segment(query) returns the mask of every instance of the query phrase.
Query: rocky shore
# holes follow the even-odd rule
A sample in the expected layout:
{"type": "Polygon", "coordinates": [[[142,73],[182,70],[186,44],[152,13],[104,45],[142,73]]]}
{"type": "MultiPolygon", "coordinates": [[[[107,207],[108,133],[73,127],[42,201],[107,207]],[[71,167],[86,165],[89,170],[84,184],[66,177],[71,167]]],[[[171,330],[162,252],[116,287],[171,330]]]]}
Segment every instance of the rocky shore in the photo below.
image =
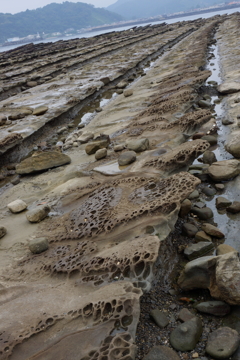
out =
{"type": "Polygon", "coordinates": [[[239,119],[239,28],[240,14],[218,17],[143,27],[121,32],[114,32],[87,39],[77,39],[49,44],[28,45],[0,54],[0,150],[1,156],[0,255],[1,283],[0,296],[1,322],[0,359],[123,360],[185,360],[240,359],[240,270],[238,237],[240,221],[239,176],[240,172],[239,119]]]}

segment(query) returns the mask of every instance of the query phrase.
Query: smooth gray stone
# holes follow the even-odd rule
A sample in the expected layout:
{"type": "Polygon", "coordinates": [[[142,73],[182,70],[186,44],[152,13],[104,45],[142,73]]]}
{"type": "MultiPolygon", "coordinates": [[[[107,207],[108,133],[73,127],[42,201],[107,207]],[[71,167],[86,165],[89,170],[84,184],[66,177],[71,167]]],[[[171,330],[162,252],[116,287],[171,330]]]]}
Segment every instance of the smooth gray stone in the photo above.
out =
{"type": "Polygon", "coordinates": [[[240,340],[238,332],[228,327],[222,327],[212,332],[209,336],[206,348],[206,352],[212,357],[215,359],[229,359],[234,353],[237,349],[240,343],[240,340]]]}
{"type": "Polygon", "coordinates": [[[193,200],[194,199],[199,198],[199,194],[198,190],[194,190],[188,197],[189,200],[193,200]]]}
{"type": "Polygon", "coordinates": [[[38,207],[37,207],[34,209],[27,212],[26,216],[29,222],[33,223],[37,223],[43,220],[49,213],[51,209],[50,208],[48,205],[43,205],[38,207]]]}
{"type": "Polygon", "coordinates": [[[213,196],[217,193],[216,189],[215,189],[211,187],[205,186],[202,190],[203,193],[208,196],[213,196]]]}
{"type": "Polygon", "coordinates": [[[211,209],[207,207],[205,207],[201,209],[197,208],[198,207],[193,207],[192,209],[192,213],[196,215],[197,215],[200,220],[207,220],[212,218],[213,217],[213,213],[211,209]]]}
{"type": "Polygon", "coordinates": [[[119,156],[118,160],[118,164],[121,166],[125,166],[130,164],[136,161],[136,153],[133,151],[127,151],[123,153],[119,156]]]}
{"type": "Polygon", "coordinates": [[[150,315],[158,326],[161,328],[162,328],[166,327],[169,323],[169,320],[165,313],[164,313],[157,309],[150,311],[150,315]]]}
{"type": "Polygon", "coordinates": [[[195,307],[199,312],[206,313],[218,316],[224,316],[230,313],[231,309],[231,307],[227,304],[225,302],[219,301],[206,301],[208,302],[203,302],[199,304],[198,303],[195,307]]]}
{"type": "Polygon", "coordinates": [[[198,228],[194,225],[189,223],[184,223],[182,229],[183,233],[189,237],[194,237],[197,232],[198,232],[198,228]]]}
{"type": "Polygon", "coordinates": [[[209,142],[211,146],[216,145],[217,143],[217,137],[216,137],[212,135],[206,135],[202,137],[202,140],[205,140],[209,142]]]}
{"type": "Polygon", "coordinates": [[[200,319],[196,317],[194,317],[194,318],[180,325],[174,330],[173,331],[170,336],[170,342],[174,349],[185,352],[186,351],[190,351],[194,350],[202,334],[203,329],[202,328],[202,323],[200,319]]]}
{"type": "Polygon", "coordinates": [[[217,198],[216,201],[216,208],[219,209],[224,209],[228,207],[232,204],[232,202],[224,197],[221,196],[217,198]]]}
{"type": "Polygon", "coordinates": [[[30,251],[34,254],[38,254],[43,252],[47,250],[49,247],[48,241],[47,239],[43,237],[44,238],[39,238],[31,240],[29,243],[29,247],[30,251]]]}
{"type": "Polygon", "coordinates": [[[215,162],[217,161],[216,156],[212,151],[207,150],[207,151],[204,152],[203,157],[203,163],[206,164],[210,164],[210,165],[215,162]]]}

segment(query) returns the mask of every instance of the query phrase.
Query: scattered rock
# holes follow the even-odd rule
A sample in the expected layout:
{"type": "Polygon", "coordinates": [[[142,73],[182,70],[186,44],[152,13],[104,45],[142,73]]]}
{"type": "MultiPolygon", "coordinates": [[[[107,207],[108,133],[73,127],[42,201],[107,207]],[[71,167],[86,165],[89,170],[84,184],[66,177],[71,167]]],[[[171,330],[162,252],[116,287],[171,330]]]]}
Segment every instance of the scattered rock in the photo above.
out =
{"type": "Polygon", "coordinates": [[[53,168],[68,164],[72,161],[71,160],[70,157],[66,155],[56,151],[51,151],[47,152],[43,152],[39,153],[35,156],[33,156],[24,160],[19,164],[16,167],[16,173],[20,175],[24,175],[53,168]]]}
{"type": "Polygon", "coordinates": [[[228,212],[235,214],[240,212],[240,202],[238,201],[234,201],[227,209],[228,212]]]}
{"type": "Polygon", "coordinates": [[[93,139],[94,138],[94,134],[92,133],[86,133],[88,132],[84,133],[76,140],[82,144],[87,143],[88,141],[93,139]]]}
{"type": "Polygon", "coordinates": [[[189,200],[193,200],[199,198],[200,195],[199,194],[198,190],[196,190],[192,192],[188,197],[189,200]]]}
{"type": "Polygon", "coordinates": [[[217,162],[216,156],[215,153],[214,153],[211,151],[208,150],[204,152],[203,157],[203,163],[206,164],[210,164],[210,165],[215,162],[217,162]]]}
{"type": "Polygon", "coordinates": [[[236,158],[240,158],[240,134],[238,133],[234,135],[225,143],[225,147],[226,151],[227,151],[236,158]]]}
{"type": "Polygon", "coordinates": [[[194,237],[197,232],[198,232],[198,228],[194,225],[190,223],[184,223],[182,229],[183,233],[189,237],[194,237]]]}
{"type": "Polygon", "coordinates": [[[128,82],[124,80],[120,81],[117,85],[118,90],[119,89],[123,89],[128,86],[128,82]]]}
{"type": "Polygon", "coordinates": [[[39,206],[34,209],[27,212],[26,216],[28,221],[32,223],[37,223],[41,221],[48,216],[48,215],[51,210],[49,206],[47,205],[41,205],[43,206],[39,206]]]}
{"type": "Polygon", "coordinates": [[[105,148],[101,149],[100,149],[96,151],[95,155],[95,159],[98,160],[105,158],[107,155],[107,149],[105,148]]]}
{"type": "Polygon", "coordinates": [[[187,263],[178,280],[178,283],[180,287],[184,290],[189,290],[199,288],[207,289],[209,287],[210,283],[210,279],[209,270],[216,262],[216,257],[214,256],[205,256],[189,262],[190,263],[187,263]]]}
{"type": "Polygon", "coordinates": [[[217,238],[224,238],[224,234],[216,227],[210,224],[206,223],[202,224],[202,230],[209,235],[217,238]]]}
{"type": "Polygon", "coordinates": [[[196,317],[194,317],[194,318],[180,325],[174,330],[173,331],[170,336],[170,342],[174,349],[175,349],[179,351],[190,351],[194,350],[195,347],[201,336],[202,332],[202,324],[200,319],[196,317]]]}
{"type": "Polygon", "coordinates": [[[222,94],[229,94],[234,93],[240,91],[240,83],[232,81],[227,81],[218,86],[218,91],[222,94]]]}
{"type": "Polygon", "coordinates": [[[173,350],[172,349],[165,346],[154,346],[150,351],[143,359],[144,360],[180,360],[180,359],[177,353],[173,350]]]}
{"type": "Polygon", "coordinates": [[[205,255],[214,250],[214,244],[210,242],[199,242],[196,244],[192,244],[187,247],[184,251],[184,255],[190,260],[192,260],[196,258],[198,258],[205,255]]]}
{"type": "Polygon", "coordinates": [[[123,93],[125,97],[129,97],[133,95],[133,90],[129,89],[125,90],[124,89],[123,93]]]}
{"type": "Polygon", "coordinates": [[[182,321],[183,322],[189,321],[190,320],[194,318],[195,316],[196,318],[195,314],[191,313],[187,308],[182,308],[184,309],[181,309],[178,316],[178,320],[182,321]]]}
{"type": "Polygon", "coordinates": [[[219,209],[225,209],[231,205],[232,203],[232,202],[225,198],[221,196],[217,198],[216,199],[216,208],[219,209]]]}
{"type": "Polygon", "coordinates": [[[201,208],[195,207],[195,205],[192,209],[192,213],[196,215],[197,215],[197,217],[201,220],[207,220],[212,218],[213,217],[213,213],[211,209],[207,207],[201,208]]]}
{"type": "Polygon", "coordinates": [[[202,191],[205,195],[210,196],[214,196],[216,193],[216,189],[212,188],[214,187],[204,186],[202,189],[202,191]]]}
{"type": "Polygon", "coordinates": [[[125,149],[125,145],[123,144],[119,144],[114,146],[114,151],[117,152],[121,151],[125,149]]]}
{"type": "Polygon", "coordinates": [[[109,143],[109,141],[107,140],[102,140],[98,141],[95,141],[90,143],[86,145],[85,152],[89,155],[95,154],[97,151],[98,150],[103,149],[108,147],[109,143]]]}
{"type": "Polygon", "coordinates": [[[200,312],[209,314],[217,316],[224,316],[230,313],[231,309],[229,305],[224,302],[220,301],[206,301],[208,302],[203,302],[199,304],[198,304],[194,307],[200,312]]]}
{"type": "Polygon", "coordinates": [[[202,137],[202,140],[205,140],[209,142],[211,146],[216,145],[217,143],[217,137],[216,137],[212,135],[206,135],[202,137]]]}
{"type": "Polygon", "coordinates": [[[234,160],[226,160],[214,163],[213,164],[209,166],[208,171],[209,174],[212,179],[216,181],[220,181],[229,180],[239,175],[240,171],[240,163],[238,160],[232,159],[234,160]]]}
{"type": "Polygon", "coordinates": [[[179,215],[183,218],[184,217],[190,212],[192,205],[191,201],[188,199],[186,199],[182,202],[179,215]]]}
{"type": "Polygon", "coordinates": [[[32,114],[38,116],[45,114],[48,110],[48,107],[46,106],[40,106],[36,108],[35,108],[32,114]]]}
{"type": "Polygon", "coordinates": [[[47,239],[43,237],[44,238],[38,238],[30,241],[29,243],[29,247],[30,251],[34,254],[38,254],[43,252],[47,250],[48,250],[49,246],[48,241],[47,239]]]}
{"type": "Polygon", "coordinates": [[[165,328],[169,323],[169,320],[165,313],[164,313],[157,309],[150,311],[150,315],[158,326],[161,328],[165,328]]]}
{"type": "Polygon", "coordinates": [[[210,236],[208,235],[203,231],[198,231],[200,232],[197,232],[195,236],[195,239],[198,243],[199,241],[202,242],[200,241],[207,242],[212,242],[212,240],[210,236]]]}
{"type": "Polygon", "coordinates": [[[234,353],[237,349],[239,345],[240,341],[238,332],[237,331],[227,327],[222,327],[210,333],[207,344],[206,348],[206,352],[212,357],[215,359],[229,359],[234,353]]]}
{"type": "Polygon", "coordinates": [[[225,188],[224,184],[215,184],[215,188],[219,191],[223,191],[225,188]]]}
{"type": "Polygon", "coordinates": [[[135,160],[136,162],[136,152],[132,151],[127,151],[123,153],[119,156],[118,160],[118,164],[121,166],[129,165],[130,164],[134,162],[135,160]]]}
{"type": "Polygon", "coordinates": [[[130,150],[132,150],[138,153],[149,149],[149,140],[146,138],[142,139],[130,140],[128,140],[126,144],[126,147],[130,150]]]}
{"type": "Polygon", "coordinates": [[[27,204],[23,201],[20,199],[18,199],[12,202],[7,205],[8,209],[13,213],[19,213],[23,211],[27,208],[27,204]]]}
{"type": "Polygon", "coordinates": [[[220,255],[224,255],[231,252],[236,252],[238,251],[231,246],[226,244],[222,244],[218,246],[216,251],[216,255],[218,256],[220,255]]]}
{"type": "Polygon", "coordinates": [[[0,238],[4,237],[7,233],[7,229],[5,227],[1,226],[0,227],[0,238]]]}

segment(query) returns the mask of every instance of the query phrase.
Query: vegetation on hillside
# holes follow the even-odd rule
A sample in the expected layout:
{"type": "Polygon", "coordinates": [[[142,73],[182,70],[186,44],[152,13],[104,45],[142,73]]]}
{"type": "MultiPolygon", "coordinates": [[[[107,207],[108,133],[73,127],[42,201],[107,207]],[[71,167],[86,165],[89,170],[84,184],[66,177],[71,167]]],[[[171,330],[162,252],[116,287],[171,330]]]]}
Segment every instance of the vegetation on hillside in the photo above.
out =
{"type": "Polygon", "coordinates": [[[31,34],[43,33],[63,32],[69,28],[80,29],[89,26],[99,26],[105,24],[109,24],[122,19],[122,17],[107,10],[102,8],[96,8],[92,5],[80,2],[76,3],[72,3],[67,1],[62,4],[52,3],[42,8],[39,8],[35,10],[28,10],[13,15],[8,13],[6,14],[0,12],[0,43],[5,41],[9,38],[16,37],[24,37],[31,34]]]}

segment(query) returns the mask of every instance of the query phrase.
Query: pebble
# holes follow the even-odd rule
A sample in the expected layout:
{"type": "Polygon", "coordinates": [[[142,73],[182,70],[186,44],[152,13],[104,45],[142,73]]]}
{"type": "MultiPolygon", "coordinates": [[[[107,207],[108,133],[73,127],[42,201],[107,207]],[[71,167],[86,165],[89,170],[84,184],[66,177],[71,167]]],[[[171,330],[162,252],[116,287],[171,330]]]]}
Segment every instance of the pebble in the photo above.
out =
{"type": "Polygon", "coordinates": [[[232,202],[224,197],[220,196],[221,197],[216,198],[216,208],[219,209],[224,209],[229,207],[232,203],[232,202]]]}
{"type": "Polygon", "coordinates": [[[178,315],[178,320],[182,321],[183,322],[189,321],[190,320],[196,316],[187,309],[188,308],[184,308],[182,309],[181,310],[178,315]]]}
{"type": "Polygon", "coordinates": [[[215,184],[215,188],[219,191],[223,191],[225,188],[224,184],[215,184]]]}
{"type": "Polygon", "coordinates": [[[227,208],[227,212],[229,212],[235,214],[240,212],[240,203],[239,201],[235,201],[228,207],[227,208]]]}
{"type": "Polygon", "coordinates": [[[190,212],[192,205],[191,201],[188,199],[186,199],[182,202],[179,215],[183,218],[184,217],[190,212]]]}
{"type": "Polygon", "coordinates": [[[47,250],[48,250],[49,246],[48,241],[47,239],[43,237],[44,238],[38,238],[30,241],[29,243],[29,247],[30,251],[34,254],[38,254],[43,252],[47,250]]]}
{"type": "Polygon", "coordinates": [[[154,319],[155,323],[161,328],[165,328],[169,323],[169,321],[168,317],[164,313],[157,309],[155,309],[150,312],[150,316],[154,319]]]}
{"type": "Polygon", "coordinates": [[[107,150],[105,147],[104,149],[100,149],[96,151],[95,155],[95,159],[98,160],[105,158],[107,155],[107,150]]]}
{"type": "Polygon", "coordinates": [[[218,238],[224,238],[224,234],[216,227],[210,224],[206,223],[202,224],[202,226],[203,231],[205,231],[208,235],[218,238]]]}
{"type": "Polygon", "coordinates": [[[123,93],[125,97],[129,97],[133,95],[133,90],[127,89],[128,90],[124,90],[123,93]]]}
{"type": "Polygon", "coordinates": [[[136,152],[132,151],[127,151],[123,153],[119,156],[118,160],[118,164],[121,166],[125,166],[132,163],[136,161],[136,152]]]}
{"type": "Polygon", "coordinates": [[[20,199],[18,199],[12,202],[7,205],[8,209],[13,213],[19,213],[23,211],[27,208],[27,204],[23,201],[20,199]]]}
{"type": "Polygon", "coordinates": [[[188,223],[184,223],[182,229],[183,233],[189,237],[194,237],[198,231],[198,229],[195,225],[188,223]]]}
{"type": "Polygon", "coordinates": [[[205,241],[212,242],[212,238],[203,231],[200,231],[196,233],[195,238],[195,239],[197,242],[202,241],[207,242],[205,241]]]}
{"type": "Polygon", "coordinates": [[[18,175],[14,176],[14,177],[11,181],[12,184],[15,185],[19,184],[20,182],[20,177],[18,175]]]}
{"type": "Polygon", "coordinates": [[[202,189],[202,191],[205,195],[210,196],[214,196],[216,193],[216,189],[213,188],[208,186],[204,186],[202,189]]]}
{"type": "Polygon", "coordinates": [[[47,205],[43,205],[38,207],[37,207],[34,209],[27,212],[26,216],[28,221],[32,223],[37,223],[41,221],[45,218],[46,218],[50,211],[51,210],[49,206],[47,205]]]}
{"type": "Polygon", "coordinates": [[[211,209],[207,207],[205,207],[200,209],[196,207],[193,207],[192,209],[192,213],[196,215],[197,215],[200,220],[207,220],[212,218],[213,217],[213,213],[211,209]]]}
{"type": "Polygon", "coordinates": [[[196,190],[192,192],[188,197],[189,200],[193,200],[194,199],[199,198],[199,194],[198,190],[196,190]]]}
{"type": "Polygon", "coordinates": [[[114,151],[117,152],[121,151],[125,149],[125,145],[123,144],[119,144],[114,146],[114,151]]]}

